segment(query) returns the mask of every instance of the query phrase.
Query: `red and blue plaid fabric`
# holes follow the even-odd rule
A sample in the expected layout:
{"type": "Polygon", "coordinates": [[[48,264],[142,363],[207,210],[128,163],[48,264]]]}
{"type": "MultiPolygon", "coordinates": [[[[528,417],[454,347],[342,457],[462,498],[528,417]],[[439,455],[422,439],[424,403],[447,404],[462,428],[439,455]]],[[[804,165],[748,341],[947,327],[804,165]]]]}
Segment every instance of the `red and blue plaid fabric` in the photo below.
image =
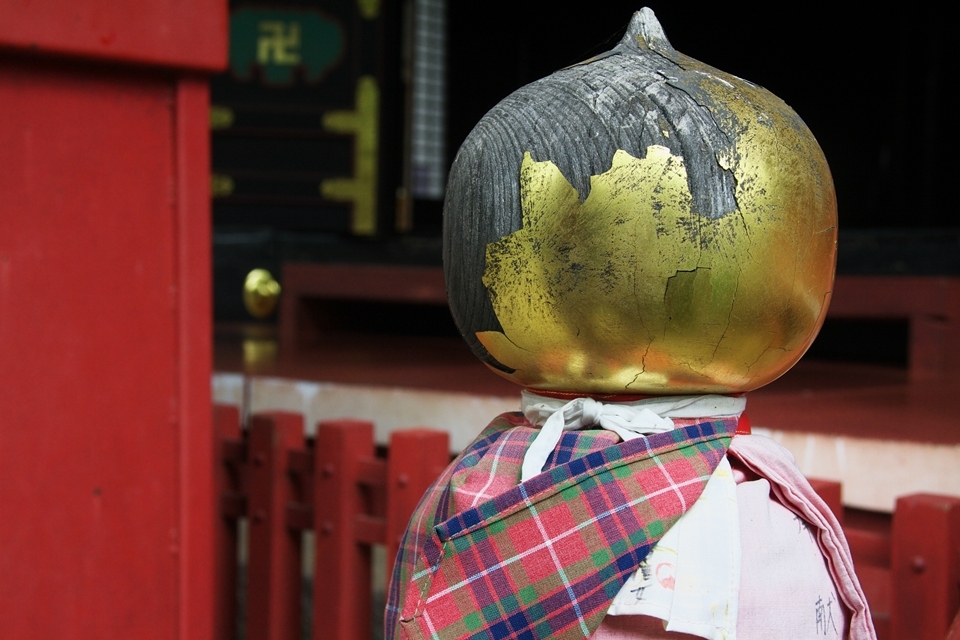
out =
{"type": "Polygon", "coordinates": [[[612,432],[599,430],[567,431],[541,474],[518,485],[523,455],[538,431],[520,413],[500,415],[451,465],[425,495],[415,512],[400,548],[389,593],[386,615],[386,638],[446,640],[455,638],[490,639],[587,638],[596,630],[619,589],[664,533],[695,502],[729,445],[737,425],[737,418],[675,421],[679,428],[622,443],[612,432]]]}

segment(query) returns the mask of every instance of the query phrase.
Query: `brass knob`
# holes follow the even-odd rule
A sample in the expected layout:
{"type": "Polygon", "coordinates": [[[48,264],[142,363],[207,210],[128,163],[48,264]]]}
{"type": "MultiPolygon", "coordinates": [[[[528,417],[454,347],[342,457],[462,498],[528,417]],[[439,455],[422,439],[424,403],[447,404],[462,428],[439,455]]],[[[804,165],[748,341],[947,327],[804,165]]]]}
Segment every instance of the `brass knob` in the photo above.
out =
{"type": "Polygon", "coordinates": [[[264,269],[253,269],[246,277],[243,290],[243,299],[245,307],[250,314],[257,318],[265,318],[272,314],[278,303],[281,290],[280,284],[275,280],[270,272],[264,269]]]}

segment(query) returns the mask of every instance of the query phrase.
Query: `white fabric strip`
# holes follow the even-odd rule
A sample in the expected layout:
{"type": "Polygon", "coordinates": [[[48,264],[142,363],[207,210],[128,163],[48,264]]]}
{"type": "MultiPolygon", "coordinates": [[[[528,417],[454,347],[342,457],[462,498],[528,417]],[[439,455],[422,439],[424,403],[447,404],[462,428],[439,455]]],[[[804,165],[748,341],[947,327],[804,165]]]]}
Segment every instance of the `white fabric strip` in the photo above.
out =
{"type": "Polygon", "coordinates": [[[729,417],[741,415],[745,407],[747,398],[716,395],[676,396],[660,397],[622,403],[604,403],[585,397],[568,401],[545,397],[524,389],[521,399],[521,410],[529,421],[542,429],[526,452],[521,471],[521,483],[542,472],[544,464],[559,442],[563,431],[596,426],[615,432],[625,441],[644,435],[672,430],[674,426],[671,418],[729,417]]]}
{"type": "MultiPolygon", "coordinates": [[[[686,633],[710,640],[735,640],[739,597],[741,553],[736,484],[728,461],[724,458],[707,483],[699,499],[661,539],[638,569],[623,586],[608,610],[609,615],[647,615],[664,620],[666,630],[686,633]]],[[[673,429],[673,418],[715,418],[739,416],[745,408],[746,398],[714,395],[662,397],[626,403],[602,403],[589,398],[577,398],[568,402],[545,397],[526,390],[522,393],[522,410],[526,418],[542,428],[524,456],[521,481],[539,474],[551,452],[555,449],[564,431],[598,426],[615,432],[624,440],[673,429]]]]}
{"type": "Polygon", "coordinates": [[[685,633],[711,640],[735,640],[739,598],[741,557],[740,528],[736,486],[729,463],[724,456],[698,500],[664,536],[654,547],[641,566],[624,584],[608,610],[608,615],[647,615],[666,621],[666,631],[685,633]]]}

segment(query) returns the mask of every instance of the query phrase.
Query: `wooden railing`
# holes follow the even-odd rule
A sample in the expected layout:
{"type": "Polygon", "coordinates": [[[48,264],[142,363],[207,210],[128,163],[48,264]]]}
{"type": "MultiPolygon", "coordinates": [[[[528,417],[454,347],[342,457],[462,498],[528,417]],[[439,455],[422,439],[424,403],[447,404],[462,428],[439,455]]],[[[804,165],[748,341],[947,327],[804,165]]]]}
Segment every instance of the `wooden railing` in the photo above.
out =
{"type": "Polygon", "coordinates": [[[238,606],[244,607],[244,637],[248,640],[301,640],[302,532],[313,529],[315,542],[311,612],[312,639],[318,640],[371,638],[371,558],[373,545],[385,545],[388,576],[404,530],[421,496],[450,460],[448,434],[419,428],[392,433],[387,457],[376,456],[372,423],[350,420],[320,422],[314,440],[306,441],[301,415],[279,412],[253,415],[246,433],[241,432],[237,409],[218,405],[214,411],[220,461],[217,482],[221,516],[217,533],[218,565],[216,627],[218,640],[233,640],[238,637],[238,606]],[[249,527],[244,602],[238,600],[238,536],[240,518],[246,518],[249,527]]]}
{"type": "MultiPolygon", "coordinates": [[[[828,314],[828,318],[883,319],[905,320],[909,323],[908,368],[912,380],[926,381],[960,375],[960,278],[941,276],[872,276],[840,275],[836,278],[828,314]]],[[[286,263],[283,269],[283,297],[279,314],[281,350],[293,352],[298,345],[312,340],[317,330],[315,312],[310,305],[310,301],[359,300],[446,306],[447,300],[442,268],[359,264],[286,263]]]]}
{"type": "Polygon", "coordinates": [[[841,507],[841,483],[811,478],[811,485],[830,507],[842,524],[853,558],[857,574],[868,600],[879,640],[960,640],[960,509],[960,497],[926,494],[916,494],[899,497],[893,515],[862,512],[841,507]]]}

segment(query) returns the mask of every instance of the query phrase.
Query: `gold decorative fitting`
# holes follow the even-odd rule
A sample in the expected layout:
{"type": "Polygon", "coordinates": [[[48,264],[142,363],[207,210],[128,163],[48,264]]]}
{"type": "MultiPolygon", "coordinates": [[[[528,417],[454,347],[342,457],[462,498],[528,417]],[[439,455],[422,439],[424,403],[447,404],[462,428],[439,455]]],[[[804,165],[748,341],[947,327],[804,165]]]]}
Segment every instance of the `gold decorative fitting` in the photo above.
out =
{"type": "Polygon", "coordinates": [[[353,203],[352,232],[359,235],[373,235],[376,231],[377,222],[376,215],[379,108],[379,91],[375,78],[363,75],[358,81],[355,97],[356,106],[354,111],[333,111],[323,114],[323,126],[327,131],[354,135],[354,178],[334,178],[321,181],[320,194],[330,200],[353,203]]]}
{"type": "Polygon", "coordinates": [[[408,189],[402,186],[396,189],[395,196],[395,203],[396,207],[395,216],[395,231],[404,233],[413,230],[413,215],[412,198],[408,189]]]}
{"type": "Polygon", "coordinates": [[[218,197],[229,196],[233,193],[235,186],[233,179],[229,175],[221,174],[212,174],[210,186],[212,197],[218,197]]]}
{"type": "Polygon", "coordinates": [[[233,124],[235,119],[235,115],[232,109],[215,105],[210,107],[210,126],[211,130],[220,130],[230,128],[233,124]]]}
{"type": "Polygon", "coordinates": [[[245,308],[254,318],[266,318],[274,312],[279,301],[281,286],[267,269],[254,269],[247,275],[243,289],[243,299],[245,308]]]}
{"type": "Polygon", "coordinates": [[[375,19],[379,16],[380,8],[380,0],[357,0],[358,8],[362,17],[366,19],[375,19]]]}
{"type": "Polygon", "coordinates": [[[270,339],[247,338],[243,340],[242,344],[243,358],[245,366],[254,369],[263,365],[268,365],[276,361],[278,353],[278,344],[276,340],[270,339]]]}

